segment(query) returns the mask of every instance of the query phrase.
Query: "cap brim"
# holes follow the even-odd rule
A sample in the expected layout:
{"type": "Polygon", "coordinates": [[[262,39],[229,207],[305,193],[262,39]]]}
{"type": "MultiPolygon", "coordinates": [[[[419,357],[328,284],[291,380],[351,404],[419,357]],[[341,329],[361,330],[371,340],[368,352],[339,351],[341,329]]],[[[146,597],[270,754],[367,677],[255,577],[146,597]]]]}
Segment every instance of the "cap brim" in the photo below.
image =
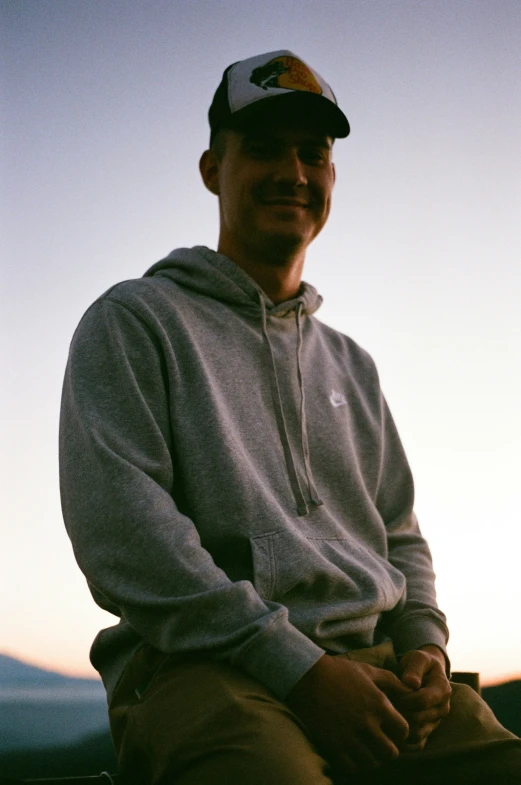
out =
{"type": "Polygon", "coordinates": [[[330,100],[318,94],[305,91],[294,91],[257,101],[232,114],[226,122],[227,127],[243,128],[254,123],[274,122],[274,121],[305,125],[319,129],[333,138],[346,138],[350,132],[349,122],[343,112],[330,100]]]}

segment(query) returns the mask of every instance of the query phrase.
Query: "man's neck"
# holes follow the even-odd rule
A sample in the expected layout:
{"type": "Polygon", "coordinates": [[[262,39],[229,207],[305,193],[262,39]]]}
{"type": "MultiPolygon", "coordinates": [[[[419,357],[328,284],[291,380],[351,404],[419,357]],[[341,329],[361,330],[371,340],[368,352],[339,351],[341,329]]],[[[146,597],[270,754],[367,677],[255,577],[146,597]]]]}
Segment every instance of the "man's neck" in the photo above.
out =
{"type": "Polygon", "coordinates": [[[242,269],[254,280],[273,303],[277,304],[292,299],[298,295],[301,287],[302,273],[305,257],[304,253],[285,258],[272,259],[268,261],[236,253],[232,249],[228,249],[219,244],[218,252],[224,254],[242,269]]]}

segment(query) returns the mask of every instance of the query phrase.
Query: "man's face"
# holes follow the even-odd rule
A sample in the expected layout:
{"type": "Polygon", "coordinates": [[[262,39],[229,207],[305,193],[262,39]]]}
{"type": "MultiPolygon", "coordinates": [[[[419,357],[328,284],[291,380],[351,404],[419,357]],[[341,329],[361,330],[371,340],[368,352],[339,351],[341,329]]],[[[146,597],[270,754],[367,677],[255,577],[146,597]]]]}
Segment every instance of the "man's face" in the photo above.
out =
{"type": "Polygon", "coordinates": [[[303,252],[324,226],[330,211],[331,197],[335,176],[332,161],[332,139],[323,133],[312,128],[292,127],[285,124],[271,123],[253,131],[225,131],[224,150],[219,158],[216,180],[220,204],[220,228],[219,251],[234,259],[242,256],[261,257],[267,262],[281,263],[293,254],[303,252]]]}

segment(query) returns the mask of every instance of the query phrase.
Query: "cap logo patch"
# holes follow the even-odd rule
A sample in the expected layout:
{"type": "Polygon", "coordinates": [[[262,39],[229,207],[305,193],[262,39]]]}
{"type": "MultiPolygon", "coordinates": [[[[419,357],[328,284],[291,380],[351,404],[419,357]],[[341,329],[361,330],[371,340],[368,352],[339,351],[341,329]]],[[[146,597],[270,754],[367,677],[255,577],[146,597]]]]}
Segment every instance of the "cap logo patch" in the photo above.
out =
{"type": "Polygon", "coordinates": [[[280,56],[253,70],[249,81],[266,91],[269,88],[299,90],[322,94],[322,89],[310,69],[301,61],[294,57],[288,56],[280,56]]]}

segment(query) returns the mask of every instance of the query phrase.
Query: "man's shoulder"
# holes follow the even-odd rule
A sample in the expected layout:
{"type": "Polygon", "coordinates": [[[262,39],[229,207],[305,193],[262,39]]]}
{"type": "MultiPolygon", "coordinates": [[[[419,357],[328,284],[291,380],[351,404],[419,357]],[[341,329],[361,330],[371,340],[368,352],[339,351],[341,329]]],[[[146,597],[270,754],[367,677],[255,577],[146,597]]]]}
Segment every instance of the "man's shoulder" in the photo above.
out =
{"type": "Polygon", "coordinates": [[[183,301],[196,299],[202,294],[212,294],[212,288],[216,286],[214,279],[216,274],[215,270],[223,260],[214,252],[203,246],[196,246],[192,248],[178,248],[148,268],[142,277],[128,279],[113,285],[96,300],[97,303],[116,303],[131,309],[143,310],[151,316],[156,311],[160,314],[162,308],[182,307],[183,301]]]}
{"type": "Polygon", "coordinates": [[[153,301],[157,298],[164,298],[167,293],[171,295],[176,283],[162,276],[156,276],[154,277],[143,277],[124,280],[114,284],[101,295],[96,302],[118,302],[123,305],[130,306],[140,303],[145,303],[153,301]]]}
{"type": "Polygon", "coordinates": [[[140,326],[150,333],[157,333],[165,321],[166,315],[174,310],[172,305],[176,300],[176,285],[161,277],[153,278],[144,278],[128,279],[114,284],[92,302],[82,316],[74,332],[72,344],[91,341],[116,328],[124,333],[140,326]]]}
{"type": "Polygon", "coordinates": [[[85,313],[83,319],[91,312],[106,309],[117,311],[123,310],[133,314],[141,320],[148,321],[156,321],[166,309],[171,310],[174,303],[183,298],[179,296],[179,288],[174,281],[162,276],[154,276],[129,279],[115,283],[94,300],[85,313]]]}

